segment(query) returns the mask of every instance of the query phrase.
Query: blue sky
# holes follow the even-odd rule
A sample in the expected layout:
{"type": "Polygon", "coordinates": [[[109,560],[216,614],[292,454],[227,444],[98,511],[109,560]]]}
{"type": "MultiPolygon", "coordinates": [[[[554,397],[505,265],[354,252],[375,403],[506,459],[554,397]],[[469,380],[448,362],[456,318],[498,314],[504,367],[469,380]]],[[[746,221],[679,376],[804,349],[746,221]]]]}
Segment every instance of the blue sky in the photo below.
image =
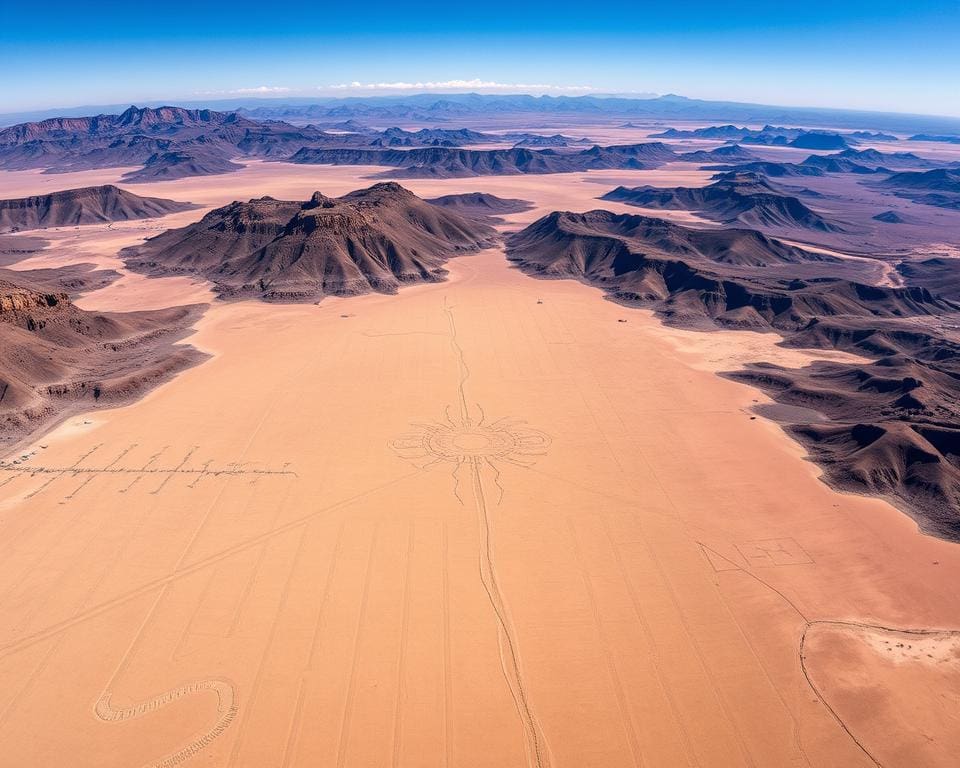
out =
{"type": "Polygon", "coordinates": [[[812,0],[790,3],[620,2],[562,4],[542,2],[379,2],[374,0],[216,3],[183,1],[70,3],[56,1],[6,4],[0,28],[0,112],[53,107],[158,100],[200,100],[248,95],[307,96],[416,92],[423,89],[504,92],[590,93],[671,92],[693,97],[794,105],[846,107],[960,116],[960,1],[812,0]]]}

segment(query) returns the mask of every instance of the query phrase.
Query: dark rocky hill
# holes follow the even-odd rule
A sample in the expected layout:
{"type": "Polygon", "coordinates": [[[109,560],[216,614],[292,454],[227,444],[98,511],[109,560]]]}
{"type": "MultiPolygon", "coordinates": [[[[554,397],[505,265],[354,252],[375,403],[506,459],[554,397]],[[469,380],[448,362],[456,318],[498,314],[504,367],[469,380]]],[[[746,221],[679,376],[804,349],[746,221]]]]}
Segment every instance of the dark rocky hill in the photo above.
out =
{"type": "Polygon", "coordinates": [[[178,344],[202,312],[201,307],[181,307],[156,311],[125,313],[98,313],[78,309],[64,291],[50,290],[51,274],[38,282],[34,273],[19,274],[6,270],[0,277],[0,376],[0,438],[7,447],[76,410],[118,405],[138,398],[159,383],[206,357],[194,348],[178,344]]]}
{"type": "Polygon", "coordinates": [[[778,189],[762,176],[748,174],[730,174],[708,186],[695,188],[680,187],[662,188],[647,186],[634,188],[618,187],[600,198],[646,208],[696,211],[709,218],[725,224],[744,224],[752,227],[813,230],[824,232],[842,231],[842,226],[811,209],[797,198],[778,189]]]}
{"type": "Polygon", "coordinates": [[[0,232],[123,221],[164,216],[171,213],[194,208],[193,204],[158,198],[143,197],[112,185],[106,185],[60,191],[42,195],[0,201],[0,232]]]}
{"type": "Polygon", "coordinates": [[[488,246],[496,240],[495,232],[486,224],[422,200],[395,183],[384,183],[337,198],[327,198],[318,192],[307,202],[281,201],[268,198],[234,203],[212,211],[192,225],[169,231],[122,252],[128,268],[150,274],[197,274],[212,281],[222,297],[254,296],[274,301],[316,301],[327,295],[349,295],[373,291],[394,292],[401,284],[442,280],[443,265],[448,258],[488,246]]]}

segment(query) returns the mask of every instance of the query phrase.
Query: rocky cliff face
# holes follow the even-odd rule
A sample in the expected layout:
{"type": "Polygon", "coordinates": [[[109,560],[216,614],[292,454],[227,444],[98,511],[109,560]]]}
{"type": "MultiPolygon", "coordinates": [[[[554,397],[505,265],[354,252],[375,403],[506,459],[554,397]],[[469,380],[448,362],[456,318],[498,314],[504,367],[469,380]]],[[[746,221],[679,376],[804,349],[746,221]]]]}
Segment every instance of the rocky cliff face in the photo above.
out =
{"type": "MultiPolygon", "coordinates": [[[[137,398],[186,367],[196,364],[206,356],[189,346],[178,344],[202,312],[202,307],[181,307],[158,311],[127,313],[100,313],[83,311],[71,302],[67,293],[46,291],[35,285],[0,277],[0,449],[8,448],[71,411],[124,403],[137,398]]],[[[15,275],[18,281],[28,279],[15,275]]]]}
{"type": "Polygon", "coordinates": [[[12,322],[18,313],[29,313],[33,311],[43,311],[70,302],[67,293],[37,293],[0,280],[0,322],[12,322]]]}

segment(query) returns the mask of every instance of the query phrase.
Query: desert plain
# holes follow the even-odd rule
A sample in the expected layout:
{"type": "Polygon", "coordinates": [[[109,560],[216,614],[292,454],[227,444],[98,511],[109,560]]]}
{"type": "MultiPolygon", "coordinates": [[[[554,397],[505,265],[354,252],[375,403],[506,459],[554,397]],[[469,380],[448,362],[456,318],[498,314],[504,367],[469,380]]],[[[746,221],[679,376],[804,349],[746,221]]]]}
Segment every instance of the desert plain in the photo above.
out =
{"type": "MultiPolygon", "coordinates": [[[[125,271],[116,251],[238,198],[338,195],[367,186],[374,169],[253,162],[234,174],[138,184],[136,193],[193,202],[203,207],[159,219],[43,231],[47,246],[13,269],[92,263],[121,272],[120,280],[76,300],[81,309],[108,311],[210,304],[187,342],[211,356],[130,406],[75,414],[5,457],[0,476],[0,766],[240,766],[634,768],[669,766],[953,766],[960,746],[960,548],[919,532],[915,522],[885,501],[831,490],[798,444],[753,409],[770,398],[716,373],[761,360],[795,366],[843,354],[782,348],[776,333],[682,331],[572,280],[533,280],[512,266],[498,247],[451,259],[447,281],[295,306],[217,299],[203,280],[147,277],[125,271]]],[[[506,216],[500,231],[513,232],[552,210],[638,212],[596,197],[616,185],[705,186],[712,174],[678,162],[657,170],[403,181],[421,198],[475,190],[533,202],[532,210],[506,216]]],[[[117,181],[125,169],[47,175],[28,170],[0,172],[0,198],[117,181]]],[[[657,211],[683,223],[692,213],[657,211]]]]}

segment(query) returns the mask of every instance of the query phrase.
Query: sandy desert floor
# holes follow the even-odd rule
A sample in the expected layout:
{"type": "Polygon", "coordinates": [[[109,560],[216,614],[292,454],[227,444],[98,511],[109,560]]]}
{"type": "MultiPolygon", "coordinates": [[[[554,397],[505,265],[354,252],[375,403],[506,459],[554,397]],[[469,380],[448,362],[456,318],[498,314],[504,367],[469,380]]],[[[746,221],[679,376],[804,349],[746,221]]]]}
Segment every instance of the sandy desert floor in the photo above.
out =
{"type": "MultiPolygon", "coordinates": [[[[664,328],[648,313],[616,306],[587,285],[525,278],[493,250],[451,261],[449,281],[399,292],[294,306],[213,302],[190,342],[214,355],[132,406],[72,418],[0,466],[0,766],[164,766],[658,767],[663,766],[953,766],[960,746],[960,590],[960,547],[919,534],[914,523],[884,502],[832,492],[781,429],[749,410],[765,396],[714,374],[748,359],[803,363],[811,354],[776,347],[773,334],[687,332],[664,328]]],[[[537,209],[510,217],[509,230],[549,210],[615,207],[592,199],[615,183],[705,183],[709,174],[669,167],[655,172],[403,182],[421,196],[476,190],[535,201],[537,209]]],[[[365,185],[364,170],[258,164],[231,176],[132,186],[132,191],[213,205],[266,194],[302,200],[317,188],[333,196],[365,185]]],[[[146,223],[45,232],[51,248],[19,267],[88,261],[118,269],[115,251],[151,232],[202,216],[201,210],[146,223]]],[[[81,307],[106,310],[211,301],[203,284],[129,276],[82,299],[81,307]]],[[[0,173],[2,197],[114,180],[118,172],[62,175],[0,173]]]]}

